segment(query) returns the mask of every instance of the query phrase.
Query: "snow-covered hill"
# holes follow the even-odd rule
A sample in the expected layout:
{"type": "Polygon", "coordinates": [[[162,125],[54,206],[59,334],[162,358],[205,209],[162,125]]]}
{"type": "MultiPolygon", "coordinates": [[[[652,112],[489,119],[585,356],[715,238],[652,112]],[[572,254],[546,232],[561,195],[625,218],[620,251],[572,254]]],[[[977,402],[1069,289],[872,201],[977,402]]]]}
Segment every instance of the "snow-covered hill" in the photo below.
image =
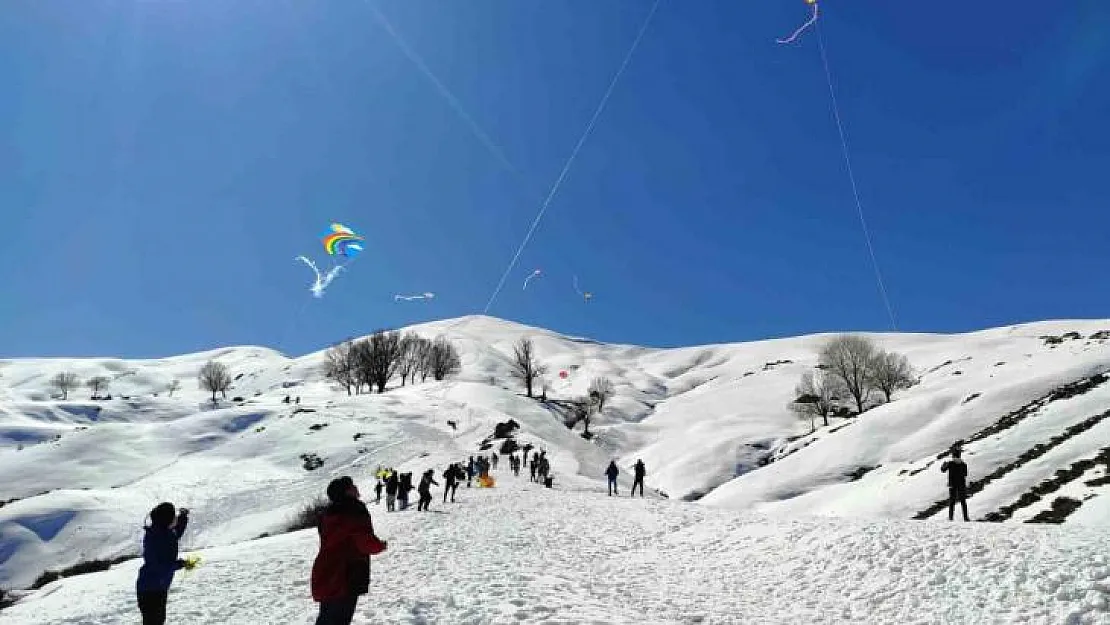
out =
{"type": "MultiPolygon", "coordinates": [[[[894,521],[931,517],[946,491],[936,460],[957,439],[964,439],[973,495],[969,502],[973,517],[1023,522],[1050,509],[1059,495],[1081,505],[1065,521],[1070,525],[1110,526],[1110,499],[1105,491],[1110,429],[1109,321],[1042,322],[960,335],[872,334],[881,347],[906,354],[921,375],[921,383],[857,418],[838,420],[813,432],[786,408],[800,375],[816,363],[816,351],[829,335],[674,349],[609,345],[481,316],[423,324],[409,329],[429,337],[445,333],[461,352],[464,373],[451,380],[392,389],[385,394],[348,397],[322,377],[323,352],[292,359],[260,347],[238,347],[157,360],[0,360],[0,502],[11,501],[0,508],[0,587],[26,587],[44,570],[136,552],[143,515],[158,501],[170,499],[195,511],[185,545],[237,555],[259,535],[279,533],[297,508],[320,493],[329,478],[346,472],[365,484],[378,464],[418,473],[476,453],[498,423],[513,419],[522,426],[517,439],[549,450],[558,491],[572,509],[599,497],[601,473],[611,457],[627,468],[639,457],[648,465],[648,487],[677,501],[642,503],[658,515],[692,515],[729,526],[738,537],[752,531],[750,512],[768,517],[776,540],[821,522],[797,520],[801,514],[864,518],[839,521],[828,531],[858,538],[881,531],[916,545],[939,529],[932,523],[894,521]],[[584,395],[592,377],[604,375],[615,383],[617,394],[591,428],[598,434],[591,442],[562,425],[560,401],[584,395]],[[508,374],[514,341],[532,336],[542,361],[568,378],[552,377],[548,403],[526,398],[508,374]],[[111,377],[111,400],[91,401],[82,389],[65,401],[52,397],[49,379],[62,370],[111,377]],[[213,359],[226,364],[237,378],[227,400],[214,407],[194,381],[200,366],[213,359]],[[306,471],[306,457],[323,460],[321,468],[306,471]],[[171,398],[166,388],[177,378],[183,385],[171,398]],[[282,403],[286,395],[300,398],[300,405],[282,403]]],[[[312,547],[309,536],[265,539],[283,554],[312,547]]],[[[1021,535],[1070,545],[1071,535],[1032,526],[1021,535]]],[[[1008,535],[992,524],[971,531],[981,543],[1008,535]]],[[[428,526],[429,532],[456,531],[461,541],[479,529],[460,521],[455,529],[428,526]]],[[[636,504],[605,502],[596,510],[606,519],[636,504]]],[[[73,578],[46,587],[62,596],[86,582],[73,578]]],[[[516,526],[530,533],[541,518],[522,511],[516,526]]],[[[665,526],[646,521],[655,542],[664,541],[665,526]]],[[[556,496],[545,488],[534,494],[523,484],[520,498],[556,496]]],[[[675,606],[661,622],[689,622],[675,606]]],[[[1042,616],[1062,614],[1030,597],[1042,616]]],[[[111,600],[100,618],[69,622],[110,622],[111,600]]],[[[96,577],[128,576],[126,564],[96,577]]],[[[435,524],[438,514],[400,523],[435,524]]],[[[691,539],[691,549],[710,550],[710,543],[691,539]]],[[[614,611],[607,622],[626,622],[614,611]]],[[[555,516],[547,525],[572,522],[555,516]]]]}

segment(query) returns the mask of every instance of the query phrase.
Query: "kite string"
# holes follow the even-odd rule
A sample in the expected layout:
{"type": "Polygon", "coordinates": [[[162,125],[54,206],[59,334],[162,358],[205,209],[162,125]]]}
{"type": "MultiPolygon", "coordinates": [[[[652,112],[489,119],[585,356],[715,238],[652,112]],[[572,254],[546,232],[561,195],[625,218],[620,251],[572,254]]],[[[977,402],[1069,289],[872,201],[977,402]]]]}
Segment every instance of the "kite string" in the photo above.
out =
{"type": "Polygon", "coordinates": [[[614,75],[587,125],[546,197],[525,236],[505,270],[483,310],[483,314],[487,314],[504,286],[506,281],[532,237],[535,231],[561,186],[581,149],[590,135],[614,90],[616,85],[633,57],[661,1],[655,0],[650,10],[617,71],[614,75]]]}
{"type": "Polygon", "coordinates": [[[836,124],[841,145],[844,160],[860,222],[881,296],[887,311],[893,331],[897,331],[897,325],[894,310],[888,295],[874,248],[871,235],[865,219],[864,212],[853,168],[851,163],[849,147],[837,100],[821,26],[817,23],[816,30],[821,59],[829,91],[832,110],[836,124]]]}

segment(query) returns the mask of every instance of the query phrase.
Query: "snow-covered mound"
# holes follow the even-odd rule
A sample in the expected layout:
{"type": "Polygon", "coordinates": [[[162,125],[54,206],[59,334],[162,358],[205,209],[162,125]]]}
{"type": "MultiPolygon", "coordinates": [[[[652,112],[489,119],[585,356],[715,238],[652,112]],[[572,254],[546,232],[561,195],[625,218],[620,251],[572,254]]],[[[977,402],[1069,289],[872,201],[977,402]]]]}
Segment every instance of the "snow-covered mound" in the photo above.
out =
{"type": "MultiPolygon", "coordinates": [[[[549,450],[559,489],[594,491],[609,460],[616,457],[626,476],[637,457],[647,463],[649,491],[780,519],[805,514],[900,519],[933,517],[946,489],[937,458],[957,439],[966,439],[974,518],[1023,521],[1051,510],[1060,495],[1077,508],[1066,523],[1110,526],[1110,500],[1103,491],[1110,444],[1110,386],[1101,374],[1110,369],[1109,321],[1069,321],[1037,323],[960,335],[870,334],[882,348],[906,354],[921,376],[920,383],[857,418],[838,419],[814,432],[787,409],[799,377],[816,364],[816,352],[831,335],[674,349],[610,345],[482,316],[428,323],[406,329],[430,337],[446,333],[462,355],[463,373],[450,380],[393,388],[383,395],[350,396],[322,377],[323,351],[293,359],[261,347],[238,347],[156,360],[0,360],[0,503],[0,555],[0,587],[28,587],[44,570],[137,553],[143,515],[157,502],[168,499],[195,511],[185,546],[232,554],[241,542],[283,531],[290,517],[336,475],[350,474],[366,486],[378,464],[418,473],[477,453],[499,423],[512,419],[521,425],[516,440],[549,450]],[[565,401],[584,395],[593,377],[610,377],[617,393],[590,427],[597,435],[589,442],[563,425],[565,401]],[[547,402],[526,398],[510,374],[513,343],[526,336],[534,339],[537,353],[552,372],[547,402]],[[84,389],[60,400],[50,388],[50,378],[62,371],[111,378],[111,400],[91,400],[84,389]],[[236,379],[226,398],[213,405],[196,386],[196,373],[210,359],[227,365],[236,379]]],[[[833,532],[866,532],[867,523],[842,521],[833,532]]],[[[916,536],[914,522],[875,525],[916,536]]],[[[750,531],[751,520],[736,520],[736,532],[750,531]]],[[[732,510],[721,510],[719,519],[739,519],[732,510]]],[[[457,526],[460,538],[477,530],[457,526]]]]}

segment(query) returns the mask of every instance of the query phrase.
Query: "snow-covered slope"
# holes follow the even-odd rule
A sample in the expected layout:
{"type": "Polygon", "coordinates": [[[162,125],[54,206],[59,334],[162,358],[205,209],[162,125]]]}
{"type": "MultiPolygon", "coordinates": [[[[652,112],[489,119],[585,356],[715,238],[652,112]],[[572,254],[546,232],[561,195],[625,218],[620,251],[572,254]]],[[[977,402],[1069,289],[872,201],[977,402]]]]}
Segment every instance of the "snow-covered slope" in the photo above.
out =
{"type": "MultiPolygon", "coordinates": [[[[373,558],[371,590],[357,608],[355,624],[423,624],[590,623],[602,625],[859,624],[1106,623],[1110,576],[1110,537],[1093,529],[923,522],[760,518],[693,504],[656,499],[607,498],[598,484],[571,478],[553,491],[498,471],[495,490],[461,489],[457,504],[433,504],[432,513],[387,513],[371,505],[376,532],[390,543],[387,552],[373,558]]],[[[203,562],[195,571],[179,574],[169,595],[169,622],[213,625],[253,623],[309,624],[315,615],[307,584],[318,541],[314,530],[197,551],[203,562]]],[[[111,625],[137,622],[133,592],[138,561],[129,561],[107,571],[61,580],[0,614],[0,625],[60,624],[111,625]]]]}
{"type": "MultiPolygon", "coordinates": [[[[1023,522],[1050,508],[1058,493],[1082,503],[1067,523],[1110,526],[1110,501],[1101,483],[1107,467],[1098,454],[1110,445],[1110,386],[1100,374],[1110,369],[1109,321],[1044,322],[959,335],[872,334],[883,348],[905,353],[921,375],[921,383],[857,418],[836,420],[813,433],[786,408],[800,375],[815,364],[817,350],[830,335],[674,349],[601,344],[487,317],[467,317],[408,328],[429,337],[445,332],[462,354],[463,373],[452,380],[391,389],[387,394],[349,397],[322,378],[323,352],[293,358],[259,347],[239,347],[157,360],[0,360],[0,501],[16,500],[0,508],[0,586],[26,587],[44,570],[137,552],[142,517],[157,501],[170,500],[195,510],[186,546],[230,549],[264,533],[279,533],[290,516],[336,475],[348,473],[365,484],[378,464],[416,473],[476,454],[497,423],[513,418],[522,426],[518,439],[549,450],[560,489],[590,493],[611,457],[627,468],[639,457],[648,465],[648,487],[675,499],[699,499],[695,513],[739,520],[734,511],[704,512],[701,503],[783,519],[805,514],[900,519],[930,516],[946,492],[937,457],[962,437],[975,491],[969,503],[974,517],[997,516],[1023,522]],[[590,442],[562,425],[560,401],[583,395],[594,376],[608,376],[618,393],[591,427],[598,435],[590,442]],[[509,374],[513,342],[531,336],[544,363],[567,379],[552,375],[548,403],[525,398],[509,374]],[[52,397],[48,380],[62,370],[112,377],[111,401],[89,401],[87,391],[75,391],[67,402],[52,397]],[[196,371],[212,358],[227,365],[237,378],[228,398],[214,407],[195,386],[196,371]],[[306,471],[305,457],[322,459],[322,468],[306,471]],[[1051,346],[1042,336],[1078,335],[1051,346]],[[166,387],[177,378],[183,387],[170,398],[166,387]],[[281,402],[288,395],[302,399],[300,405],[281,402]]],[[[877,524],[911,536],[917,524],[877,524]]],[[[868,525],[842,521],[848,534],[868,525]]]]}

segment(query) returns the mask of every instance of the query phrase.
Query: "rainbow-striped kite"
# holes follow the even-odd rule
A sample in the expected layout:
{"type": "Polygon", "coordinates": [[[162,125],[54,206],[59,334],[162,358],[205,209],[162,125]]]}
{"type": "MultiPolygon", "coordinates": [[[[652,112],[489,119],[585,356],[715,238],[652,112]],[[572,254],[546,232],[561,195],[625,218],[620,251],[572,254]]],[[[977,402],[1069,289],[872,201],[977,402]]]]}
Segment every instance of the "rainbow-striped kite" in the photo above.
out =
{"type": "Polygon", "coordinates": [[[342,256],[352,260],[364,250],[361,242],[365,239],[349,228],[339,223],[333,223],[323,236],[322,241],[327,253],[332,256],[342,256]]]}
{"type": "Polygon", "coordinates": [[[364,238],[349,228],[339,223],[332,223],[322,237],[322,243],[328,255],[333,257],[333,265],[325,272],[321,272],[314,261],[306,256],[297,256],[296,260],[301,261],[311,269],[314,275],[314,280],[309,289],[316,298],[321,298],[329,285],[363,250],[363,244],[364,238]],[[344,259],[341,263],[339,257],[344,259]]]}

